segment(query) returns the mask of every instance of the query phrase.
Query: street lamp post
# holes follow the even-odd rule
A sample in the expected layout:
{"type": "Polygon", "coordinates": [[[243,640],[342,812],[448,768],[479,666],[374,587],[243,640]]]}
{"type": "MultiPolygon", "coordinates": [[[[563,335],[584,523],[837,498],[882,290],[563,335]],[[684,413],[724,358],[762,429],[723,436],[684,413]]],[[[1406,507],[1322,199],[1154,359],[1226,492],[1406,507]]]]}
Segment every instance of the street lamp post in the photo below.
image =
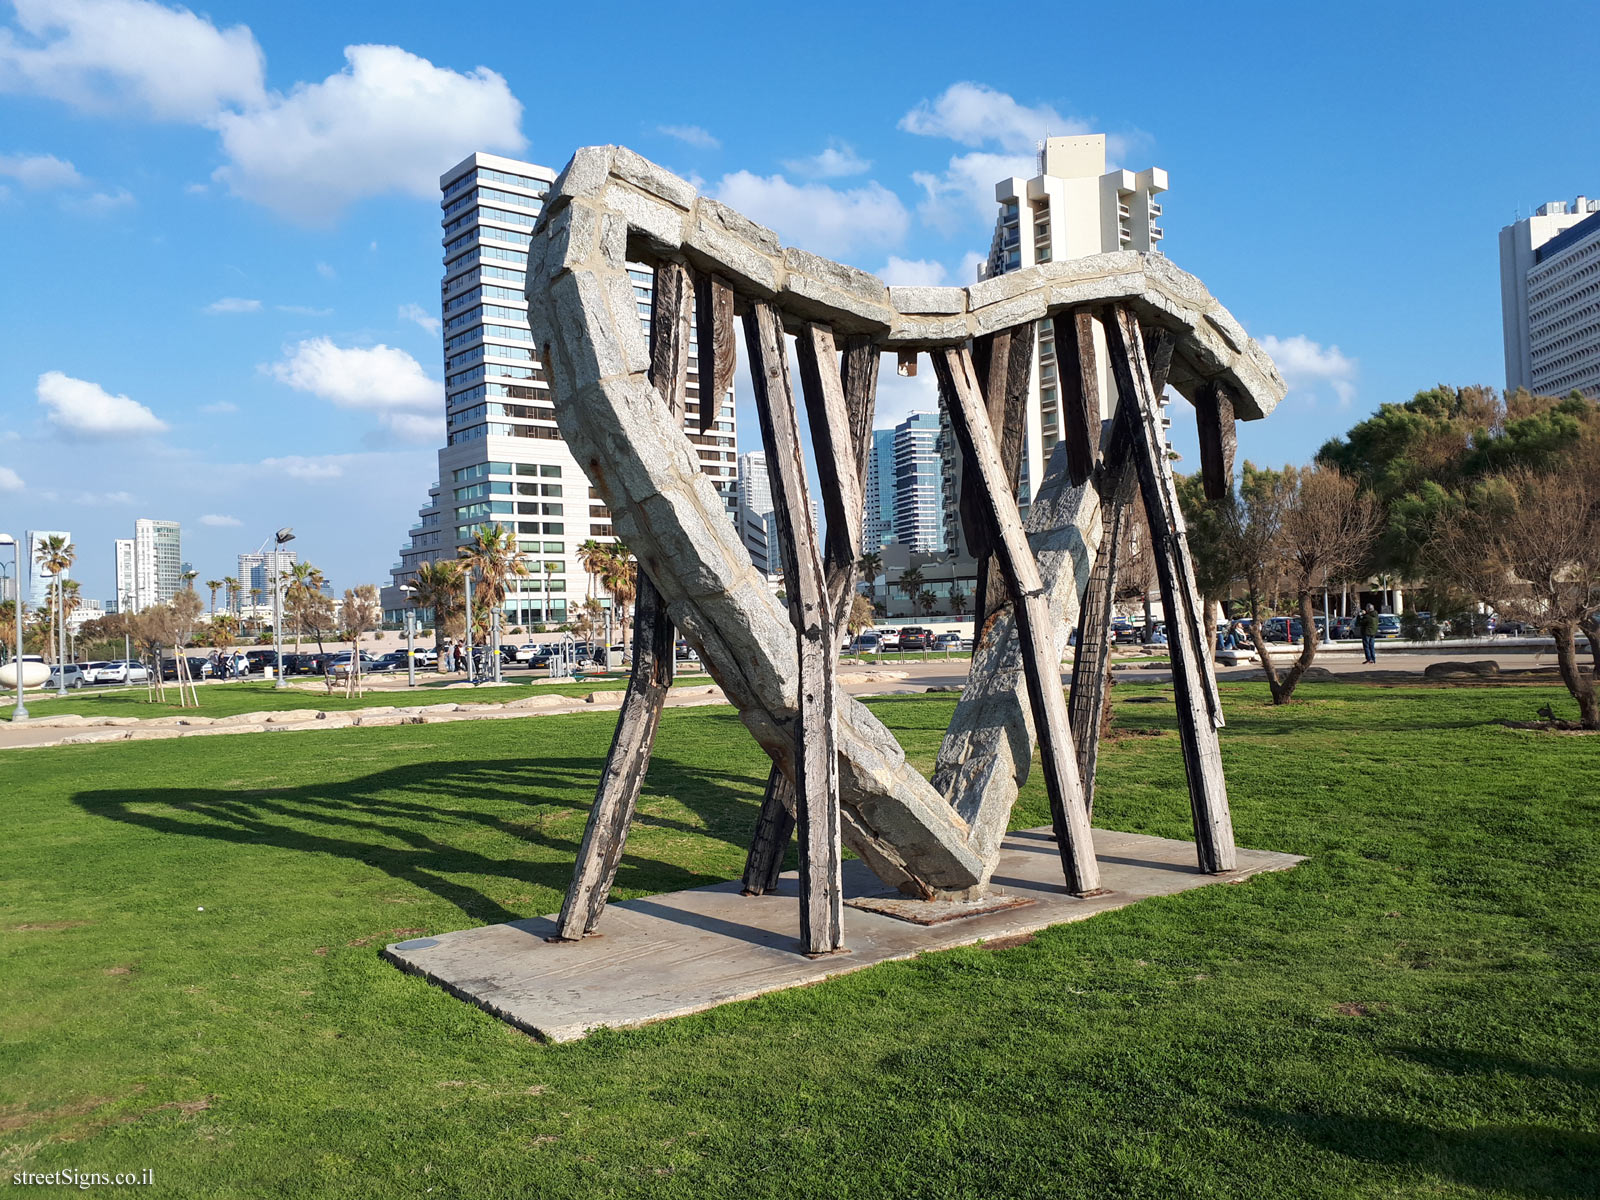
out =
{"type": "Polygon", "coordinates": [[[477,673],[474,658],[475,643],[473,627],[472,571],[470,564],[463,573],[465,585],[465,633],[467,644],[467,656],[466,663],[469,682],[476,683],[477,673]]]}
{"type": "MultiPolygon", "coordinates": [[[[283,689],[287,686],[283,676],[282,656],[282,599],[283,577],[281,570],[281,554],[275,554],[273,579],[275,667],[274,689],[283,689]]],[[[286,527],[278,530],[274,536],[277,549],[281,552],[282,546],[295,538],[292,528],[286,527]]]]}
{"type": "Polygon", "coordinates": [[[14,601],[16,650],[13,662],[16,673],[16,698],[12,722],[25,721],[29,715],[24,702],[23,667],[22,654],[23,648],[21,583],[22,579],[21,564],[22,545],[9,534],[0,533],[0,545],[10,545],[14,548],[16,581],[14,601]]]}
{"type": "Polygon", "coordinates": [[[408,688],[415,688],[415,671],[413,642],[415,627],[415,612],[411,605],[413,599],[414,587],[409,584],[402,584],[400,590],[407,595],[407,607],[404,613],[404,624],[407,648],[408,688]]]}
{"type": "Polygon", "coordinates": [[[498,684],[502,683],[501,668],[500,639],[501,610],[497,607],[491,614],[491,644],[490,651],[493,657],[493,683],[498,684]]]}

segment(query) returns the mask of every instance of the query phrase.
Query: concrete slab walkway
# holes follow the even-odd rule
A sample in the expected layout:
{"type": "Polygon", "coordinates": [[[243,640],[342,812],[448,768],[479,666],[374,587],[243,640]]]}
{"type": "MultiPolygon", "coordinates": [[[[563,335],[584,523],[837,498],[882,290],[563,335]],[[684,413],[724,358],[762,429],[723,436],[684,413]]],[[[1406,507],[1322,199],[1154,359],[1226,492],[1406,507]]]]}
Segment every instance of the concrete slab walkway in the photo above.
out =
{"type": "MultiPolygon", "coordinates": [[[[846,952],[812,959],[802,955],[798,932],[798,887],[795,873],[784,874],[778,893],[760,897],[741,896],[737,881],[609,905],[596,936],[577,942],[548,942],[556,928],[554,915],[410,940],[385,947],[382,957],[529,1033],[556,1042],[576,1040],[595,1028],[636,1026],[819,981],[880,963],[986,940],[1017,937],[1152,898],[1289,868],[1304,860],[1296,855],[1240,848],[1238,870],[1217,877],[1198,873],[1193,843],[1096,829],[1096,849],[1107,894],[1081,899],[1064,892],[1061,863],[1049,828],[1013,832],[1005,840],[992,891],[1024,902],[1016,906],[924,925],[852,906],[845,909],[846,952]]],[[[858,860],[843,864],[846,898],[893,896],[858,860]]]]}

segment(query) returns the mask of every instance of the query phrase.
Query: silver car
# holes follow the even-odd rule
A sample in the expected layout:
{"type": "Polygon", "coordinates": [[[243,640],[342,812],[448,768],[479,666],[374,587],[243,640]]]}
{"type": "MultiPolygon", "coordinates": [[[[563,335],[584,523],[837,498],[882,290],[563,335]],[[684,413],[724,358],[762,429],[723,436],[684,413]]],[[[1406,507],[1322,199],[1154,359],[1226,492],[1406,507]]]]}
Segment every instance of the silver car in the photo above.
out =
{"type": "Polygon", "coordinates": [[[70,689],[82,688],[86,682],[82,667],[75,663],[53,665],[47,687],[58,688],[64,686],[70,689]]]}

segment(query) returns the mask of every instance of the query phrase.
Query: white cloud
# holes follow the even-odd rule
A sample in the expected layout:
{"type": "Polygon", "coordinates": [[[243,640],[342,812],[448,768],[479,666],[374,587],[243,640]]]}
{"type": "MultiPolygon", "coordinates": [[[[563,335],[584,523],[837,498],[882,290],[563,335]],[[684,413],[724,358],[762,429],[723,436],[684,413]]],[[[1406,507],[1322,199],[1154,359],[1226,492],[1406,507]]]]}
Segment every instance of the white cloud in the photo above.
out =
{"type": "Polygon", "coordinates": [[[897,355],[883,354],[880,361],[879,382],[874,411],[874,427],[880,429],[895,426],[913,412],[937,412],[939,404],[937,386],[931,363],[925,354],[920,357],[918,375],[907,377],[897,374],[897,355]]]}
{"type": "Polygon", "coordinates": [[[820,179],[841,178],[865,173],[871,167],[871,162],[859,156],[849,144],[838,141],[831,141],[827,148],[814,155],[799,159],[784,160],[783,165],[786,170],[803,177],[820,179]]]}
{"type": "Polygon", "coordinates": [[[131,110],[157,119],[202,122],[225,104],[258,104],[263,96],[264,58],[250,30],[242,25],[220,30],[205,18],[182,8],[171,8],[146,0],[14,0],[16,27],[0,29],[0,91],[45,96],[90,112],[123,113],[131,110]]]}
{"type": "Polygon", "coordinates": [[[126,188],[120,186],[109,192],[96,192],[86,197],[73,196],[63,197],[61,203],[64,208],[77,213],[93,217],[100,217],[122,208],[133,205],[136,201],[134,195],[126,188]]]}
{"type": "Polygon", "coordinates": [[[724,176],[713,190],[714,197],[779,232],[787,243],[826,256],[841,258],[859,247],[879,248],[898,243],[905,236],[910,218],[899,197],[875,181],[843,191],[820,183],[791,184],[782,174],[765,177],[742,171],[724,176]]]}
{"type": "Polygon", "coordinates": [[[1080,120],[1066,118],[1049,105],[1028,106],[1018,103],[1012,96],[976,82],[957,82],[933,101],[923,100],[900,120],[899,128],[912,134],[945,138],[974,148],[992,142],[1012,153],[1034,150],[1036,142],[1048,135],[1061,136],[1089,132],[1088,126],[1080,120]]]}
{"type": "Polygon", "coordinates": [[[201,182],[190,182],[184,186],[183,190],[185,194],[199,196],[207,195],[210,189],[208,184],[201,182]]]}
{"type": "Polygon", "coordinates": [[[1283,339],[1269,334],[1259,339],[1260,345],[1273,360],[1291,390],[1308,390],[1325,382],[1335,394],[1341,407],[1349,406],[1354,398],[1358,361],[1344,355],[1337,345],[1324,346],[1300,333],[1283,339]]]}
{"type": "Polygon", "coordinates": [[[941,286],[947,278],[947,270],[941,263],[931,260],[907,260],[891,255],[886,263],[877,273],[888,285],[909,286],[941,286]]]}
{"type": "Polygon", "coordinates": [[[316,307],[301,305],[287,305],[279,304],[274,306],[276,311],[289,314],[316,317],[324,317],[332,315],[334,310],[326,307],[316,307]]]}
{"type": "Polygon", "coordinates": [[[210,314],[239,314],[260,312],[262,305],[259,299],[248,299],[233,297],[224,297],[213,302],[205,307],[203,311],[210,314]]]}
{"type": "Polygon", "coordinates": [[[346,205],[361,197],[398,191],[421,197],[436,195],[439,164],[453,162],[472,149],[518,152],[527,144],[520,131],[522,108],[502,76],[482,66],[463,76],[394,46],[355,45],[345,47],[347,69],[318,83],[299,84],[287,95],[271,94],[262,105],[239,112],[220,112],[212,119],[228,161],[212,175],[235,194],[264,205],[293,220],[321,224],[330,223],[346,205]]]}
{"type": "Polygon", "coordinates": [[[694,125],[657,125],[657,131],[695,147],[705,149],[718,149],[721,145],[721,141],[701,126],[694,125]]]}
{"type": "Polygon", "coordinates": [[[337,272],[331,265],[323,261],[318,261],[315,265],[315,269],[318,275],[324,279],[331,281],[337,279],[337,272]]]}
{"type": "Polygon", "coordinates": [[[993,187],[1000,179],[1013,176],[1027,178],[1033,175],[1037,160],[1030,154],[1015,154],[976,151],[951,157],[944,173],[914,172],[912,178],[923,190],[925,196],[918,206],[918,214],[926,223],[948,235],[975,220],[987,224],[995,221],[997,209],[993,187]]]}
{"type": "Polygon", "coordinates": [[[271,471],[284,474],[303,481],[318,481],[338,478],[343,475],[345,462],[352,456],[346,455],[304,456],[295,455],[263,459],[260,465],[271,471]]]}
{"type": "Polygon", "coordinates": [[[48,154],[20,155],[0,155],[0,175],[15,179],[25,187],[35,189],[81,186],[85,181],[72,163],[48,154]]]}
{"type": "Polygon", "coordinates": [[[113,395],[95,383],[70,377],[59,371],[49,371],[39,377],[37,385],[38,402],[46,406],[49,421],[65,436],[88,439],[134,436],[164,432],[169,426],[154,415],[150,409],[124,395],[113,395]]]}
{"type": "Polygon", "coordinates": [[[16,492],[24,490],[25,486],[24,482],[15,470],[8,467],[0,466],[0,492],[16,492]]]}
{"type": "Polygon", "coordinates": [[[434,418],[426,440],[437,443],[441,429],[437,415],[442,412],[443,384],[427,376],[420,363],[407,352],[381,344],[370,348],[340,347],[324,336],[299,342],[284,360],[266,369],[274,377],[299,391],[309,392],[344,408],[376,412],[383,425],[404,440],[420,440],[423,418],[434,418]]]}
{"type": "Polygon", "coordinates": [[[413,322],[430,334],[437,335],[442,324],[439,319],[431,315],[419,305],[414,303],[399,305],[398,314],[399,319],[413,322]]]}
{"type": "Polygon", "coordinates": [[[439,414],[429,415],[413,413],[397,413],[389,415],[386,424],[399,440],[417,444],[438,446],[444,444],[445,428],[443,418],[439,414]]]}
{"type": "Polygon", "coordinates": [[[199,523],[206,526],[217,527],[241,527],[244,523],[239,519],[230,515],[212,514],[204,514],[199,519],[199,523]]]}
{"type": "Polygon", "coordinates": [[[126,491],[117,491],[100,493],[89,491],[81,491],[70,496],[69,502],[81,505],[97,507],[108,505],[130,506],[135,503],[134,495],[126,491]]]}
{"type": "Polygon", "coordinates": [[[238,405],[232,402],[223,400],[202,405],[199,411],[209,414],[227,414],[239,412],[238,405]]]}

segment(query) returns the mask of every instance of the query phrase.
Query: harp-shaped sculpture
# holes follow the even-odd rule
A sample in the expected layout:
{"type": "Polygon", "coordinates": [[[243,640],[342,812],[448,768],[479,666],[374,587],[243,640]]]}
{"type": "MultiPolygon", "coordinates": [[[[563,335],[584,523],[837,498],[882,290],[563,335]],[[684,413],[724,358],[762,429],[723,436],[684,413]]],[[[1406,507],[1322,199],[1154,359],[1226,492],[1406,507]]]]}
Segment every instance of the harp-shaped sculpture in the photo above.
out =
{"type": "MultiPolygon", "coordinates": [[[[771,889],[792,830],[799,831],[802,944],[813,955],[842,947],[841,842],[886,882],[915,897],[971,898],[987,887],[1014,802],[1038,745],[1067,889],[1084,896],[1100,888],[1090,818],[1120,524],[1137,497],[1148,513],[1169,637],[1199,868],[1219,874],[1234,868],[1234,842],[1216,732],[1224,721],[1208,659],[1208,640],[1155,402],[1168,385],[1197,406],[1206,491],[1220,495],[1232,470],[1235,420],[1265,417],[1285,393],[1272,362],[1203,286],[1160,255],[1120,252],[1037,266],[963,288],[888,287],[871,275],[781,244],[775,235],[623,147],[580,149],[552,187],[528,249],[528,315],[558,398],[558,423],[640,565],[633,672],[558,927],[564,939],[594,932],[616,871],[671,677],[674,627],[692,644],[773,764],[744,879],[748,892],[771,889]],[[880,354],[897,352],[904,371],[929,356],[963,461],[962,517],[979,557],[978,637],[969,678],[929,782],[909,765],[891,733],[835,683],[835,663],[860,559],[865,468],[880,354]],[[735,371],[735,319],[741,320],[777,513],[788,612],[753,566],[682,428],[693,325],[702,398],[722,395],[735,371]],[[1063,434],[1023,523],[1015,500],[1024,404],[1037,323],[1053,321],[1064,404],[1063,434]],[[813,525],[787,340],[792,335],[822,494],[825,538],[813,525]],[[657,272],[652,329],[641,330],[627,262],[647,261],[657,272]],[[1069,699],[1059,686],[1060,647],[1075,628],[1079,638],[1069,699]],[[1101,417],[1102,395],[1116,397],[1109,420],[1101,417]]],[[[700,403],[702,425],[717,406],[700,403]]]]}

